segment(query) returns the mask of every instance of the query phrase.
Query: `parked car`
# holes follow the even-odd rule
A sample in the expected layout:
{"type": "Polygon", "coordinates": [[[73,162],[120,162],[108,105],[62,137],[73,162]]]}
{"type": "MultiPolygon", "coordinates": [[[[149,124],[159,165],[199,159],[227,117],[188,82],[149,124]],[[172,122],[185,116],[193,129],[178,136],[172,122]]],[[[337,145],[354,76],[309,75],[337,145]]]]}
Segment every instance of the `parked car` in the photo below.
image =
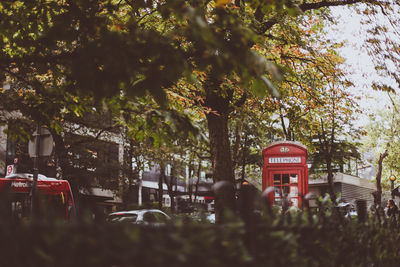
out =
{"type": "Polygon", "coordinates": [[[207,221],[211,223],[215,223],[215,213],[210,213],[212,214],[209,214],[206,218],[207,221]]]}
{"type": "Polygon", "coordinates": [[[353,204],[347,202],[344,202],[337,204],[337,208],[338,206],[339,210],[344,217],[348,219],[354,218],[358,216],[357,212],[353,204]]]}
{"type": "Polygon", "coordinates": [[[140,209],[142,210],[137,210],[121,211],[112,213],[107,216],[107,221],[113,223],[130,223],[134,224],[155,225],[160,225],[168,223],[172,219],[168,215],[160,210],[154,209],[140,209]]]}

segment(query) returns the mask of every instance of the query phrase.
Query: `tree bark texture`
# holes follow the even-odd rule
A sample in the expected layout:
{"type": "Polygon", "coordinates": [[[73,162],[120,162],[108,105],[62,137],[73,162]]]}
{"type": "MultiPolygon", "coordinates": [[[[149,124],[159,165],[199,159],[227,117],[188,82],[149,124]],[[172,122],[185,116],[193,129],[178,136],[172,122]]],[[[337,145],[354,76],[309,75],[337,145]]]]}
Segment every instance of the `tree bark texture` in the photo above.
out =
{"type": "Polygon", "coordinates": [[[78,218],[80,218],[80,214],[81,204],[79,189],[79,183],[78,179],[79,179],[75,173],[74,169],[70,160],[70,156],[68,155],[68,151],[63,137],[54,130],[49,127],[51,133],[54,140],[55,146],[55,154],[57,158],[57,163],[61,170],[61,175],[62,179],[65,179],[69,181],[77,212],[78,218]]]}
{"type": "Polygon", "coordinates": [[[165,174],[165,166],[164,162],[161,161],[160,164],[159,169],[160,167],[160,174],[158,184],[158,205],[159,209],[162,209],[163,195],[163,181],[167,180],[166,179],[165,174]]]}
{"type": "Polygon", "coordinates": [[[333,180],[334,176],[332,168],[332,155],[329,153],[327,153],[326,156],[327,178],[328,184],[328,191],[331,199],[334,204],[336,204],[336,196],[335,196],[333,180]]]}
{"type": "Polygon", "coordinates": [[[235,208],[235,197],[234,186],[234,176],[229,138],[228,121],[230,110],[229,104],[230,104],[229,94],[225,95],[222,93],[219,87],[220,81],[213,77],[209,77],[204,85],[206,92],[205,106],[210,108],[212,111],[206,114],[208,125],[213,172],[213,178],[215,183],[225,181],[233,186],[226,190],[218,190],[215,194],[215,209],[217,222],[225,210],[229,210],[233,211],[235,208]]]}
{"type": "Polygon", "coordinates": [[[169,181],[165,175],[164,176],[164,181],[167,186],[168,194],[170,197],[170,203],[171,205],[170,210],[173,215],[175,212],[175,197],[177,181],[176,176],[175,169],[176,168],[172,167],[170,176],[169,179],[169,181]],[[175,184],[175,188],[174,190],[174,186],[175,184]]]}
{"type": "Polygon", "coordinates": [[[382,192],[381,179],[383,167],[383,160],[388,156],[388,152],[387,149],[382,153],[380,154],[378,162],[378,170],[376,175],[376,179],[377,193],[374,200],[376,205],[380,206],[381,204],[382,192]]]}

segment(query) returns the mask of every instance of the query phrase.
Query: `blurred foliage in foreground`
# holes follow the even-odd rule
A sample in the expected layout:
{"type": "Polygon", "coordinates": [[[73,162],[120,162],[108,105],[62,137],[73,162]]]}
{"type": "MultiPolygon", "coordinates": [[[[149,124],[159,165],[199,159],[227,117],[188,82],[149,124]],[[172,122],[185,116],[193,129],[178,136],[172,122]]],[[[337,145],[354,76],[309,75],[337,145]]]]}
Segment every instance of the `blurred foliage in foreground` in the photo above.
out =
{"type": "Polygon", "coordinates": [[[372,213],[363,223],[356,218],[347,218],[328,204],[320,204],[319,210],[287,211],[284,215],[267,208],[262,214],[255,216],[253,220],[235,220],[222,226],[199,221],[187,222],[177,219],[172,224],[161,227],[146,227],[138,225],[112,224],[96,224],[84,222],[67,224],[54,222],[50,223],[12,223],[3,221],[0,229],[1,245],[0,254],[2,266],[131,266],[286,266],[395,266],[400,260],[397,247],[400,241],[399,226],[394,222],[372,213]]]}

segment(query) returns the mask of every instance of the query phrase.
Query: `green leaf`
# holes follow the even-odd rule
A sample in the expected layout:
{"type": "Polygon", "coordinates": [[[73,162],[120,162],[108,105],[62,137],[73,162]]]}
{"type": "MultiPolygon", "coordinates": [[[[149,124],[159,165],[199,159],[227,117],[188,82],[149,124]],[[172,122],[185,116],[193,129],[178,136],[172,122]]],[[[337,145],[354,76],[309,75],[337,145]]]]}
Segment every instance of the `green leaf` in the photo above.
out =
{"type": "Polygon", "coordinates": [[[251,89],[256,95],[257,96],[261,98],[266,96],[267,94],[267,92],[265,84],[262,79],[255,79],[253,82],[251,89]]]}
{"type": "Polygon", "coordinates": [[[280,92],[279,92],[270,80],[264,76],[262,76],[259,78],[254,80],[251,88],[254,93],[259,97],[265,97],[271,95],[276,98],[280,98],[281,96],[280,92]]]}

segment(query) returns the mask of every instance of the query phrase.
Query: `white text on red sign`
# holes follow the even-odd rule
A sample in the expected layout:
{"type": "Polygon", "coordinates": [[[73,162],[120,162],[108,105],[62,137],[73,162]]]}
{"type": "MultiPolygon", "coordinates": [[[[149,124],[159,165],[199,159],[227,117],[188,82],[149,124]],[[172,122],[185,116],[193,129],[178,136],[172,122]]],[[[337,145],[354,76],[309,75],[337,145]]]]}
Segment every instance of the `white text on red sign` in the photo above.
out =
{"type": "Polygon", "coordinates": [[[273,157],[269,158],[269,163],[272,164],[282,164],[282,163],[286,164],[290,164],[301,163],[301,157],[273,157]]]}

